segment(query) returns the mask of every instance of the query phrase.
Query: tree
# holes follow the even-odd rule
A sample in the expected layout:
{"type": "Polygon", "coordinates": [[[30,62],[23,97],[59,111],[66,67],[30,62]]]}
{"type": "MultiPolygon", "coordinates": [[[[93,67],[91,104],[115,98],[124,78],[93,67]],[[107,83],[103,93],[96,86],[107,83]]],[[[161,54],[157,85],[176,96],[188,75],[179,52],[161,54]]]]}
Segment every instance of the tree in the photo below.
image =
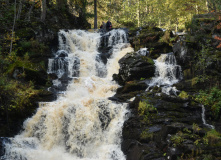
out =
{"type": "Polygon", "coordinates": [[[11,41],[10,46],[10,50],[9,54],[11,55],[13,45],[14,33],[15,26],[16,20],[16,3],[17,5],[16,1],[17,0],[15,0],[14,7],[14,18],[12,30],[11,41]]]}
{"type": "Polygon", "coordinates": [[[43,21],[44,23],[46,16],[46,0],[42,0],[41,3],[41,21],[43,21]]]}
{"type": "Polygon", "coordinates": [[[97,0],[94,0],[94,29],[97,29],[97,0]]]}

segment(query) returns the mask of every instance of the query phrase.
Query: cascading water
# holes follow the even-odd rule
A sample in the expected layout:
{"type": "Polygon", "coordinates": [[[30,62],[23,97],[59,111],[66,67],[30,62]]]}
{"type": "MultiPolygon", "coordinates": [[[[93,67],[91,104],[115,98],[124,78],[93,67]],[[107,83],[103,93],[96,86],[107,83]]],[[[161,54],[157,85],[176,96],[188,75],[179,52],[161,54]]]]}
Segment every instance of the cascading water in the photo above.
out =
{"type": "Polygon", "coordinates": [[[202,121],[204,125],[212,129],[216,129],[215,128],[214,126],[207,123],[205,117],[205,109],[204,105],[201,105],[202,109],[202,121]]]}
{"type": "Polygon", "coordinates": [[[148,48],[142,48],[135,53],[137,53],[143,56],[147,56],[149,53],[148,48]]]}
{"type": "Polygon", "coordinates": [[[156,68],[155,73],[155,77],[147,84],[149,85],[148,89],[153,86],[157,86],[162,87],[162,92],[168,94],[168,96],[171,92],[175,95],[177,91],[175,87],[170,87],[174,84],[183,78],[182,77],[181,66],[177,65],[176,59],[173,53],[169,53],[167,54],[161,54],[161,56],[155,60],[154,60],[156,68]]]}
{"type": "MultiPolygon", "coordinates": [[[[112,79],[112,75],[118,72],[119,68],[118,60],[127,53],[134,50],[128,46],[125,34],[122,30],[113,30],[108,34],[111,34],[108,44],[114,44],[113,49],[113,53],[105,66],[99,58],[97,49],[101,37],[99,33],[91,33],[79,30],[66,31],[61,30],[59,34],[59,50],[56,54],[55,58],[49,60],[49,67],[48,72],[57,74],[59,79],[66,74],[71,80],[64,95],[58,97],[57,101],[45,103],[39,107],[35,115],[24,122],[24,131],[20,134],[10,139],[10,142],[5,143],[5,155],[0,159],[9,160],[77,160],[124,160],[125,158],[120,146],[121,141],[120,139],[122,127],[125,119],[125,115],[128,111],[125,104],[114,103],[107,98],[113,95],[118,86],[112,79]]],[[[53,83],[59,85],[59,81],[53,83]]]]}

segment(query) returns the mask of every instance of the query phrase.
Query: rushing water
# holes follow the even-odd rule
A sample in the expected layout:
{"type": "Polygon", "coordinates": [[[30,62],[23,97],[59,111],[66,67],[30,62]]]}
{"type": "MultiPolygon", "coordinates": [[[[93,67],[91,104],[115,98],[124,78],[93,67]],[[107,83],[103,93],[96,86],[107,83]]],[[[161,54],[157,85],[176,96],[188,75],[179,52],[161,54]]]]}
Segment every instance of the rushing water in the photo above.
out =
{"type": "Polygon", "coordinates": [[[162,92],[168,94],[168,96],[171,92],[176,95],[177,89],[174,87],[171,86],[176,83],[180,80],[182,79],[182,73],[181,66],[177,65],[176,59],[173,53],[169,53],[167,54],[161,54],[161,56],[155,60],[154,60],[156,68],[155,73],[155,77],[153,77],[149,84],[148,83],[149,87],[156,86],[158,86],[162,88],[162,92]]]}
{"type": "Polygon", "coordinates": [[[205,117],[205,109],[204,105],[201,105],[202,109],[202,121],[204,125],[212,129],[216,129],[215,128],[214,126],[207,123],[205,117]]]}
{"type": "Polygon", "coordinates": [[[110,38],[107,43],[113,47],[113,53],[108,61],[106,65],[102,62],[98,55],[99,54],[97,50],[100,42],[101,37],[99,33],[91,33],[84,31],[78,30],[62,31],[59,32],[59,51],[55,54],[55,58],[49,60],[49,68],[47,72],[56,74],[58,79],[54,81],[54,85],[61,85],[59,79],[65,76],[72,79],[67,88],[64,95],[59,97],[55,102],[41,103],[35,115],[24,122],[24,131],[20,134],[9,140],[11,141],[5,144],[5,155],[0,159],[11,160],[92,160],[124,160],[125,158],[120,146],[121,142],[121,131],[125,119],[125,115],[128,111],[125,104],[114,103],[107,98],[113,96],[118,86],[112,79],[112,75],[118,72],[119,68],[118,60],[127,53],[134,50],[128,46],[125,32],[121,30],[112,30],[110,33],[110,38]]]}

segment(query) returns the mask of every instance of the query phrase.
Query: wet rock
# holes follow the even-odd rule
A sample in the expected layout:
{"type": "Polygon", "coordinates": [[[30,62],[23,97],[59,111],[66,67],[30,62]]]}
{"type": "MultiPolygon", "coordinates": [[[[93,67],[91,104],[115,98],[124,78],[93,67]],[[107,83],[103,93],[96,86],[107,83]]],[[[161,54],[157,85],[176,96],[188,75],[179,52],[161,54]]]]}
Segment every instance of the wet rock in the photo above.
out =
{"type": "Polygon", "coordinates": [[[57,97],[55,93],[45,90],[41,90],[43,91],[40,91],[38,95],[35,97],[34,98],[35,101],[40,102],[50,102],[56,100],[57,97]]]}
{"type": "Polygon", "coordinates": [[[142,78],[149,78],[154,76],[155,68],[154,63],[152,59],[145,56],[139,55],[135,53],[130,53],[132,54],[128,54],[121,59],[119,61],[120,67],[119,74],[115,75],[113,75],[113,79],[117,81],[119,84],[123,84],[128,81],[139,80],[142,78]]]}
{"type": "MultiPolygon", "coordinates": [[[[192,133],[193,131],[192,126],[193,122],[199,124],[200,127],[203,127],[202,123],[201,114],[201,107],[196,105],[188,100],[183,100],[178,97],[173,96],[173,97],[166,95],[156,96],[155,93],[142,93],[138,96],[137,96],[133,102],[131,102],[129,106],[131,110],[131,116],[124,124],[122,135],[123,135],[123,143],[124,147],[123,151],[129,158],[129,155],[138,156],[134,159],[176,159],[184,153],[189,154],[191,151],[191,149],[195,149],[194,142],[190,139],[186,138],[185,137],[181,147],[174,147],[171,141],[171,135],[175,135],[181,131],[186,130],[192,133]],[[148,115],[145,116],[139,115],[138,109],[140,100],[144,100],[148,103],[154,106],[158,110],[155,112],[149,111],[148,115]],[[140,146],[148,146],[152,142],[156,144],[153,148],[156,148],[152,150],[148,148],[143,148],[140,146]],[[127,142],[133,142],[134,146],[129,143],[127,142]],[[136,151],[137,155],[132,153],[136,151]],[[146,154],[142,154],[143,151],[146,154]]],[[[201,137],[205,136],[205,131],[202,130],[196,133],[201,137]]]]}
{"type": "Polygon", "coordinates": [[[117,89],[117,94],[129,93],[130,92],[139,91],[143,90],[143,91],[148,87],[146,83],[144,82],[136,82],[132,81],[127,83],[122,87],[117,89]]]}
{"type": "Polygon", "coordinates": [[[58,77],[55,73],[51,73],[47,75],[51,78],[50,79],[54,80],[59,78],[58,77]]]}
{"type": "Polygon", "coordinates": [[[164,157],[161,156],[161,151],[157,149],[156,144],[153,142],[145,143],[145,144],[135,140],[125,140],[127,141],[123,141],[122,146],[122,151],[127,155],[126,159],[129,160],[146,160],[155,159],[164,160],[164,157]]]}
{"type": "Polygon", "coordinates": [[[67,57],[68,57],[68,55],[67,51],[63,50],[59,50],[58,54],[57,52],[58,57],[64,57],[62,58],[67,57]]]}
{"type": "Polygon", "coordinates": [[[0,159],[5,153],[5,149],[4,144],[6,143],[10,143],[10,139],[5,137],[0,137],[0,159]]]}
{"type": "Polygon", "coordinates": [[[156,59],[163,53],[168,53],[172,52],[172,48],[168,43],[164,42],[159,42],[151,44],[147,47],[151,49],[151,53],[149,55],[151,58],[156,59]]]}
{"type": "Polygon", "coordinates": [[[187,61],[192,57],[188,57],[191,55],[188,55],[188,49],[186,44],[186,40],[185,42],[182,38],[181,40],[174,44],[173,47],[173,52],[176,58],[178,64],[181,65],[183,70],[185,70],[185,66],[188,64],[185,64],[189,62],[187,61]]]}
{"type": "Polygon", "coordinates": [[[24,78],[28,81],[32,81],[35,82],[36,85],[45,85],[47,82],[47,77],[48,79],[47,74],[46,72],[42,70],[40,71],[36,71],[28,69],[24,69],[25,73],[26,73],[26,77],[24,78]]]}

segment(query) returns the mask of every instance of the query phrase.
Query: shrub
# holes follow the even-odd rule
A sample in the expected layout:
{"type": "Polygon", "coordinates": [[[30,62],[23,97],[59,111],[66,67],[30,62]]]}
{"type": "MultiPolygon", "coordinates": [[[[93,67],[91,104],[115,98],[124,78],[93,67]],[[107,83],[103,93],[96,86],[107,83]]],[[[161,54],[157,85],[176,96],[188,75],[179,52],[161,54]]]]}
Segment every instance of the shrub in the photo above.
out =
{"type": "Polygon", "coordinates": [[[183,99],[188,99],[189,95],[184,91],[182,91],[178,96],[183,99]]]}
{"type": "Polygon", "coordinates": [[[211,144],[209,145],[213,144],[216,144],[220,142],[221,138],[221,134],[215,130],[214,129],[209,131],[208,131],[203,139],[204,139],[204,143],[207,144],[211,144]]]}
{"type": "Polygon", "coordinates": [[[214,87],[210,90],[202,91],[202,89],[199,93],[195,98],[195,100],[196,100],[202,104],[205,105],[210,106],[212,112],[215,118],[215,119],[219,119],[221,107],[221,90],[216,87],[214,87]]]}

